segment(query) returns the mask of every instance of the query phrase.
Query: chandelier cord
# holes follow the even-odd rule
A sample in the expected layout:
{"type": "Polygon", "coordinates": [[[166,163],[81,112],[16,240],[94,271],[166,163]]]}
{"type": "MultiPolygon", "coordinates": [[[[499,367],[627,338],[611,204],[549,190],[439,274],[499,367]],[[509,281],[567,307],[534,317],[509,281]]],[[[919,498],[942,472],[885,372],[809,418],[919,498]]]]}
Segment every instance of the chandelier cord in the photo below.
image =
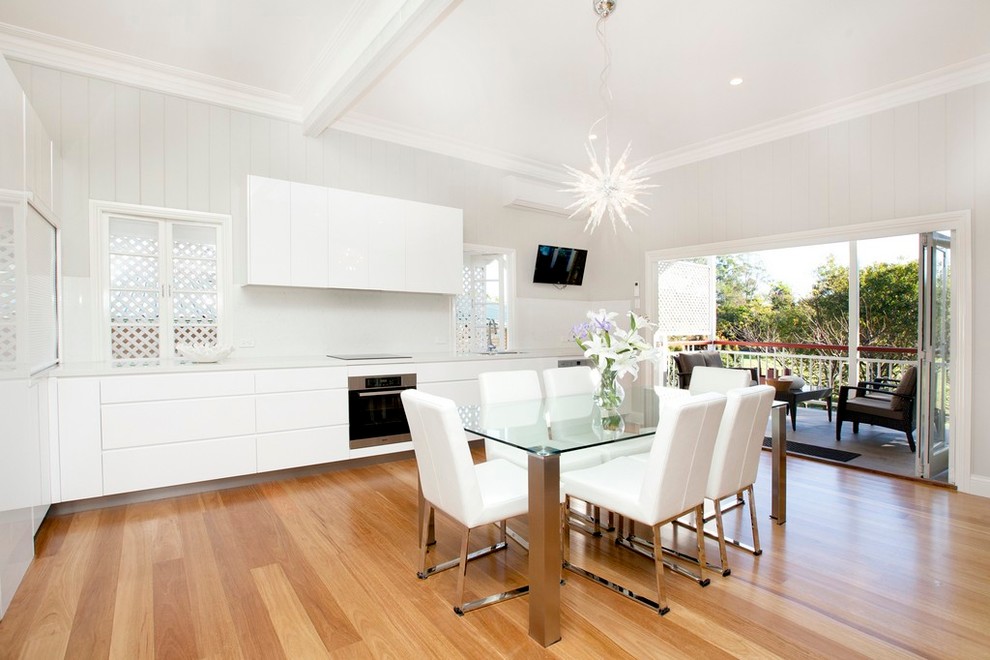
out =
{"type": "Polygon", "coordinates": [[[609,14],[601,14],[598,19],[596,26],[596,33],[602,49],[604,63],[600,75],[599,95],[604,107],[604,114],[598,118],[592,123],[588,133],[589,144],[593,152],[597,152],[594,148],[595,130],[598,125],[604,123],[606,161],[609,160],[610,143],[609,138],[609,117],[613,95],[608,81],[611,67],[611,50],[608,44],[606,29],[606,20],[609,14]]]}

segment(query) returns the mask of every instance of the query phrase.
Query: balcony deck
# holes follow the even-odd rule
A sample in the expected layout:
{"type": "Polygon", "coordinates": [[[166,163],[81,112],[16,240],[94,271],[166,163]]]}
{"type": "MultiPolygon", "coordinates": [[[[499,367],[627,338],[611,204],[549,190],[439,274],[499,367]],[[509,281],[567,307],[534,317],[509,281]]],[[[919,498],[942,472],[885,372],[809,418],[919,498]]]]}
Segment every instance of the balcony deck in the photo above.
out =
{"type": "Polygon", "coordinates": [[[792,430],[789,415],[787,422],[787,440],[828,448],[857,453],[861,455],[847,462],[829,461],[837,464],[903,476],[915,476],[915,454],[910,451],[904,433],[862,424],[858,434],[853,434],[851,423],[843,424],[842,442],[835,441],[834,410],[832,423],[828,421],[826,411],[813,403],[808,405],[799,405],[797,415],[797,430],[792,430]]]}

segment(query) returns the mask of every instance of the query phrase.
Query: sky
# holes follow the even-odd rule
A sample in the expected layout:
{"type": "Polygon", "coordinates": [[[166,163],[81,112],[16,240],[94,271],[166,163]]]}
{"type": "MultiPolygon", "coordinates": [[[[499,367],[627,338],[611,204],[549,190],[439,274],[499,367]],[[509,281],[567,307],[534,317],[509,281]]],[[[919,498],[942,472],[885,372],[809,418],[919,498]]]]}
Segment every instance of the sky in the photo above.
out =
{"type": "MultiPolygon", "coordinates": [[[[834,255],[837,263],[845,266],[849,263],[848,242],[771,250],[751,253],[761,260],[772,282],[782,281],[790,285],[795,298],[804,297],[809,293],[816,279],[816,268],[826,262],[829,255],[834,255]]],[[[918,234],[858,241],[858,256],[860,267],[871,263],[882,262],[900,263],[918,259],[918,234]]]]}

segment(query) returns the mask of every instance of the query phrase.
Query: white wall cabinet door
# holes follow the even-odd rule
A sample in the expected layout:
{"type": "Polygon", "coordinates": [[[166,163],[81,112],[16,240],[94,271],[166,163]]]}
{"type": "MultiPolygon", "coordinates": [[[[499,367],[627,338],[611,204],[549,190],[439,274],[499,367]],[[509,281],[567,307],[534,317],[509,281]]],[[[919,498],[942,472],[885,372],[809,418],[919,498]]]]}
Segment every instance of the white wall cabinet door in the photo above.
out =
{"type": "Polygon", "coordinates": [[[54,192],[53,185],[54,169],[54,146],[51,138],[38,115],[30,105],[26,104],[25,108],[26,132],[25,136],[27,189],[34,194],[34,202],[49,210],[54,209],[54,192]]]}
{"type": "Polygon", "coordinates": [[[368,224],[369,228],[369,288],[379,290],[402,291],[408,290],[406,284],[406,228],[405,219],[407,215],[404,200],[368,195],[366,202],[369,208],[368,224]]]}
{"type": "Polygon", "coordinates": [[[461,294],[463,275],[463,214],[460,209],[410,202],[406,202],[405,214],[406,238],[405,273],[405,285],[407,290],[412,291],[451,294],[461,294]]]}
{"type": "Polygon", "coordinates": [[[339,288],[365,289],[369,287],[369,210],[365,202],[366,195],[349,191],[329,189],[329,243],[330,271],[329,286],[339,288]]]}
{"type": "Polygon", "coordinates": [[[328,188],[314,185],[293,182],[290,187],[290,281],[292,286],[311,287],[325,287],[329,286],[328,221],[328,188]]]}
{"type": "Polygon", "coordinates": [[[248,247],[247,284],[282,285],[291,285],[291,232],[290,228],[291,196],[289,182],[262,177],[248,176],[248,247]]]}

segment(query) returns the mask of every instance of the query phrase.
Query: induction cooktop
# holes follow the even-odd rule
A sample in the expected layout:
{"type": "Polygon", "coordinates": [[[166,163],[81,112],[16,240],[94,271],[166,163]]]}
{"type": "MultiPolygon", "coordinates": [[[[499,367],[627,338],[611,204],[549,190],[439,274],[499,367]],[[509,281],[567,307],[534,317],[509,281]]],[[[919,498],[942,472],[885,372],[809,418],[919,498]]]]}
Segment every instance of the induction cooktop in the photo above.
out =
{"type": "Polygon", "coordinates": [[[378,353],[359,353],[357,354],[342,354],[328,355],[327,357],[344,360],[362,360],[385,359],[411,359],[411,356],[405,355],[378,353]]]}

